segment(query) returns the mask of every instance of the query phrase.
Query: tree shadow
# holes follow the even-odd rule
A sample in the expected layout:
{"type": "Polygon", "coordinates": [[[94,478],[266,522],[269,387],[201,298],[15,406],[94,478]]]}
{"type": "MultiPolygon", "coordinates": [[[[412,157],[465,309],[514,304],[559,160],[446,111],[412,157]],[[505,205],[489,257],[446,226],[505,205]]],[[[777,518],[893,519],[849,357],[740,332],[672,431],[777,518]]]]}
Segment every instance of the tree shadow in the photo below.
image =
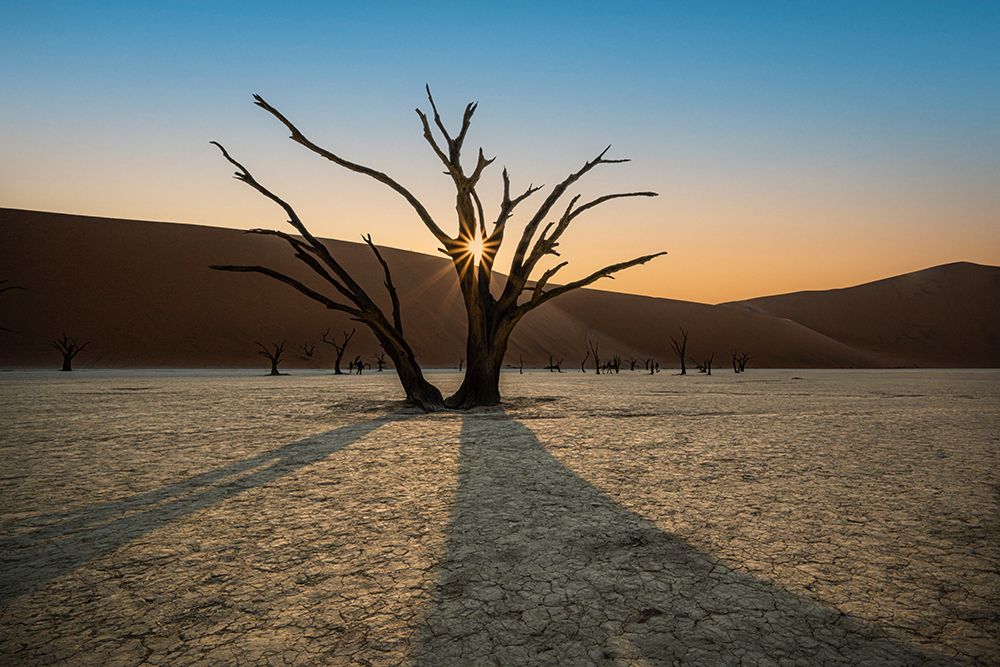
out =
{"type": "Polygon", "coordinates": [[[148,492],[67,512],[35,516],[8,527],[8,531],[20,531],[0,539],[0,604],[27,593],[167,524],[256,487],[262,486],[327,457],[359,440],[385,424],[408,417],[408,413],[395,413],[312,436],[148,492]]]}
{"type": "Polygon", "coordinates": [[[950,662],[944,658],[887,637],[878,627],[734,569],[619,505],[550,455],[530,430],[501,412],[466,415],[462,426],[458,489],[436,589],[413,645],[412,659],[417,665],[477,664],[755,664],[759,663],[907,665],[950,662]]]}

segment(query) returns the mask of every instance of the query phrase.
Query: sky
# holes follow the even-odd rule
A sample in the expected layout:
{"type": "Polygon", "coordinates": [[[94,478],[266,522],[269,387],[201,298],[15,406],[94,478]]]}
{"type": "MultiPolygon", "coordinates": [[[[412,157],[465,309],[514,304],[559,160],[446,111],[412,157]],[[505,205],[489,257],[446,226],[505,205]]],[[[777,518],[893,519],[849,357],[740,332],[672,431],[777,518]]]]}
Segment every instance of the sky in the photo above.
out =
{"type": "MultiPolygon", "coordinates": [[[[656,190],[659,198],[615,201],[578,218],[561,243],[564,279],[577,278],[610,263],[661,250],[670,254],[597,285],[604,289],[713,303],[791,291],[842,287],[956,260],[1000,265],[1000,2],[531,2],[479,3],[48,2],[0,0],[0,206],[239,228],[285,228],[281,211],[236,180],[209,140],[219,140],[262,181],[289,201],[316,235],[354,240],[369,232],[379,244],[433,253],[436,242],[397,195],[361,175],[345,172],[290,141],[284,128],[250,101],[260,92],[317,142],[347,158],[387,171],[421,198],[447,231],[456,225],[450,181],[423,139],[414,107],[427,108],[423,87],[429,82],[446,122],[457,125],[466,101],[480,101],[466,150],[470,162],[479,146],[498,161],[485,175],[482,195],[494,212],[500,196],[500,166],[508,166],[515,190],[531,183],[552,186],[611,143],[611,155],[633,161],[593,171],[574,191],[586,198],[613,191],[656,190]]],[[[510,248],[497,259],[500,271],[509,260],[510,248]]]]}

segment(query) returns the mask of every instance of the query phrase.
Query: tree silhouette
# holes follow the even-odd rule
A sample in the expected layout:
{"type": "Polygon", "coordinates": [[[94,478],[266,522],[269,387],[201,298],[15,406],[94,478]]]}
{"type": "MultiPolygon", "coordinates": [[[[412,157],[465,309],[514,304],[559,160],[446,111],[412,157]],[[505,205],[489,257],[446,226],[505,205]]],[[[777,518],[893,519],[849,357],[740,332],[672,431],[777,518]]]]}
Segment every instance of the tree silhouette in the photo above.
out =
{"type": "Polygon", "coordinates": [[[63,357],[62,368],[59,370],[67,372],[72,371],[72,362],[75,357],[89,346],[89,342],[78,344],[75,339],[69,337],[64,333],[60,338],[50,341],[51,345],[61,353],[63,357]]]}
{"type": "Polygon", "coordinates": [[[551,372],[557,372],[562,373],[561,366],[563,359],[561,358],[556,361],[550,353],[549,358],[549,363],[545,368],[551,372]]]}
{"type": "Polygon", "coordinates": [[[695,365],[699,372],[700,373],[704,373],[708,375],[712,375],[712,367],[714,359],[714,353],[712,353],[701,362],[695,362],[695,365]]]}
{"type": "Polygon", "coordinates": [[[314,355],[315,349],[315,343],[302,343],[299,347],[301,354],[299,355],[301,359],[306,360],[312,360],[314,355]]]}
{"type": "Polygon", "coordinates": [[[682,327],[680,327],[681,340],[679,341],[671,336],[671,347],[680,360],[680,375],[686,375],[686,350],[688,339],[688,332],[682,327]]]}
{"type": "Polygon", "coordinates": [[[338,343],[335,339],[330,336],[330,329],[327,329],[322,336],[323,342],[334,347],[336,355],[335,360],[335,366],[334,373],[338,375],[342,375],[341,365],[347,346],[357,330],[353,328],[350,332],[344,331],[342,342],[338,343]]]}
{"type": "Polygon", "coordinates": [[[384,369],[385,363],[385,356],[384,352],[379,352],[376,357],[377,371],[381,373],[384,369]]]}
{"type": "Polygon", "coordinates": [[[599,355],[599,343],[600,342],[588,339],[588,345],[594,361],[594,366],[595,374],[601,374],[601,365],[599,355]]]}
{"type": "Polygon", "coordinates": [[[278,366],[285,350],[285,340],[280,343],[271,343],[271,349],[259,342],[255,343],[259,349],[258,354],[267,358],[271,363],[270,375],[275,376],[284,375],[279,372],[278,366]]]}
{"type": "MultiPolygon", "coordinates": [[[[516,246],[504,286],[497,297],[491,290],[494,260],[505,239],[507,223],[519,205],[542,188],[531,185],[520,194],[512,195],[508,170],[502,172],[503,194],[497,215],[488,221],[477,187],[483,174],[496,158],[487,158],[481,147],[471,173],[463,166],[461,152],[478,103],[466,105],[460,129],[453,137],[443,123],[428,86],[427,93],[434,124],[444,143],[439,142],[426,112],[417,109],[425,139],[444,166],[455,187],[458,232],[454,237],[447,234],[415,195],[389,175],[362,164],[350,161],[308,139],[290,120],[258,94],[254,102],[287,127],[291,139],[311,151],[341,167],[376,180],[401,196],[440,244],[440,250],[451,259],[459,281],[467,316],[466,372],[460,387],[445,403],[449,407],[461,409],[500,403],[499,377],[511,333],[524,315],[554,298],[625,269],[645,263],[665,253],[657,253],[606,266],[578,280],[545,289],[555,274],[566,265],[565,260],[543,271],[536,281],[530,277],[548,255],[558,256],[559,239],[577,217],[603,203],[620,198],[657,196],[655,192],[643,191],[606,194],[581,204],[579,195],[574,196],[561,214],[546,223],[558,202],[577,181],[597,166],[622,163],[628,160],[606,158],[610,145],[560,182],[541,203],[527,221],[516,246]]],[[[390,331],[381,312],[338,264],[333,265],[321,258],[338,275],[333,287],[356,306],[353,310],[285,275],[263,267],[217,267],[227,270],[255,271],[290,284],[304,294],[334,309],[353,311],[351,316],[369,325],[377,335],[383,335],[417,374],[420,370],[412,356],[400,354],[405,344],[398,316],[399,308],[386,266],[383,261],[397,326],[390,331]]],[[[313,260],[323,246],[310,235],[287,204],[256,184],[255,188],[284,207],[296,229],[311,242],[308,246],[289,236],[271,232],[289,238],[297,255],[313,260]]],[[[255,184],[244,169],[230,159],[240,169],[237,178],[255,184]]],[[[310,267],[326,275],[326,269],[314,260],[310,267]]],[[[410,396],[413,390],[401,373],[401,379],[410,396]]]]}

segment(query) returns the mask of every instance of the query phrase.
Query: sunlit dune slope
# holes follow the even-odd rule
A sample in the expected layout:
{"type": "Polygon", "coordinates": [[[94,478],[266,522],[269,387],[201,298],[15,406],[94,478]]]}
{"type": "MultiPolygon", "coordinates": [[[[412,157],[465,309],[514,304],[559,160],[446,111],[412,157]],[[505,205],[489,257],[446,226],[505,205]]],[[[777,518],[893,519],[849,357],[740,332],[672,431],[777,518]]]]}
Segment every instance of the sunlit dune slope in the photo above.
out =
{"type": "Polygon", "coordinates": [[[858,349],[877,354],[893,366],[1000,367],[1000,267],[957,262],[843,289],[799,292],[735,302],[728,305],[751,312],[790,319],[858,349]]]}
{"type": "MultiPolygon", "coordinates": [[[[0,299],[0,325],[15,331],[1,332],[0,365],[53,367],[59,358],[48,342],[63,333],[92,344],[77,360],[78,367],[250,367],[267,363],[256,354],[254,342],[287,342],[286,367],[330,367],[334,350],[319,340],[328,327],[333,335],[358,327],[346,355],[373,360],[378,346],[364,327],[263,276],[214,272],[207,266],[218,263],[267,265],[303,277],[310,285],[321,287],[292,256],[283,240],[219,228],[0,209],[0,276],[26,289],[6,292],[0,299]],[[316,343],[314,358],[301,359],[300,344],[316,343]]],[[[509,364],[544,365],[551,353],[567,369],[579,369],[588,336],[599,342],[602,355],[657,359],[666,366],[676,365],[668,340],[683,325],[690,333],[689,354],[698,360],[714,352],[716,366],[727,366],[732,349],[751,353],[752,365],[778,367],[875,367],[899,363],[941,364],[936,353],[921,360],[908,346],[875,348],[866,344],[865,318],[856,318],[858,330],[817,330],[780,312],[769,314],[754,308],[717,306],[586,289],[558,298],[523,319],[508,351],[509,364]]],[[[453,272],[447,259],[388,248],[383,250],[400,291],[405,331],[420,359],[427,366],[455,366],[464,355],[465,319],[453,272]]],[[[364,244],[330,240],[334,254],[376,298],[387,304],[380,267],[364,244]]],[[[961,365],[998,365],[995,346],[986,350],[978,341],[961,365]]],[[[940,348],[961,346],[962,325],[940,328],[940,348]]],[[[977,319],[984,329],[976,341],[996,335],[996,314],[977,319]]],[[[933,322],[950,322],[961,305],[954,303],[933,322]]]]}

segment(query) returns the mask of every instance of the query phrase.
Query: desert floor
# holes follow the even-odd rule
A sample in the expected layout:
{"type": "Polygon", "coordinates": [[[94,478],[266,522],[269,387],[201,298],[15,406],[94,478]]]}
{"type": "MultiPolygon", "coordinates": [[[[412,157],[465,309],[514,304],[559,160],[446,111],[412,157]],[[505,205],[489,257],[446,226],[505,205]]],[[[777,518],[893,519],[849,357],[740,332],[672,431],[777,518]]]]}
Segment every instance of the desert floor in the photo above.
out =
{"type": "MultiPolygon", "coordinates": [[[[6,372],[0,376],[0,664],[35,664],[839,664],[1000,663],[1000,371],[719,371],[714,377],[629,373],[601,378],[575,371],[505,376],[505,408],[424,416],[403,408],[393,373],[354,377],[302,372],[274,379],[249,372],[6,372]]],[[[445,389],[457,385],[457,373],[430,374],[445,389]]]]}

